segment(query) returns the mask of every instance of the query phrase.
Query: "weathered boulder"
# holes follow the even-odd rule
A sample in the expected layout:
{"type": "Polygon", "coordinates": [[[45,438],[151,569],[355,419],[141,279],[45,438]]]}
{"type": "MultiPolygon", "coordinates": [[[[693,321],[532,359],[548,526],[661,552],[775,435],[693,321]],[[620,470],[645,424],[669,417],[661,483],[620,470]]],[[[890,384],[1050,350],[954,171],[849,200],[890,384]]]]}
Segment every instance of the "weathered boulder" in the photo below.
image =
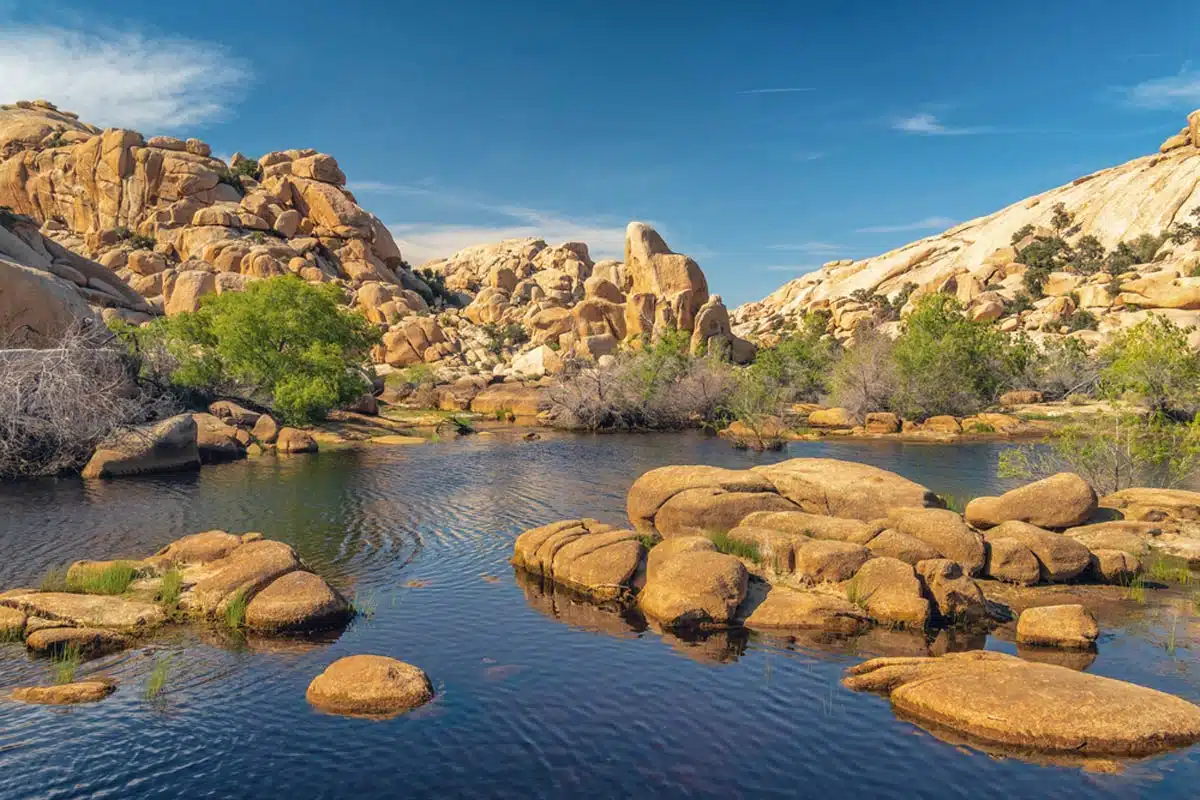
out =
{"type": "Polygon", "coordinates": [[[9,696],[13,700],[32,704],[55,705],[66,705],[100,701],[116,690],[116,684],[109,680],[86,680],[61,685],[15,688],[9,696]]]}
{"type": "Polygon", "coordinates": [[[1007,521],[1021,521],[1045,528],[1067,528],[1083,524],[1097,508],[1097,498],[1090,485],[1081,477],[1073,473],[1059,473],[1050,477],[1010,491],[998,497],[979,497],[968,503],[965,513],[966,521],[979,528],[990,528],[1007,521]]]}
{"type": "Polygon", "coordinates": [[[1101,507],[1118,510],[1126,521],[1155,522],[1193,522],[1200,521],[1200,492],[1174,489],[1128,488],[1106,496],[1100,502],[1101,507]]]}
{"type": "Polygon", "coordinates": [[[564,362],[557,352],[546,345],[541,345],[514,358],[511,365],[512,370],[516,373],[529,376],[540,377],[549,374],[556,374],[562,371],[564,367],[564,362]]]}
{"type": "Polygon", "coordinates": [[[891,412],[872,412],[865,415],[865,428],[868,433],[885,434],[892,434],[900,431],[902,422],[898,415],[891,412]]]}
{"type": "Polygon", "coordinates": [[[1200,741],[1200,707],[1180,698],[1140,686],[1058,666],[1035,663],[997,652],[977,650],[931,658],[879,658],[851,667],[842,683],[850,689],[882,692],[889,695],[894,709],[909,719],[951,729],[985,743],[1033,752],[1099,756],[1143,756],[1200,741]]]}
{"type": "Polygon", "coordinates": [[[768,511],[756,512],[745,517],[740,524],[800,534],[810,538],[842,541],[864,544],[872,540],[876,534],[876,529],[861,520],[826,516],[793,510],[774,512],[768,511]]]}
{"type": "Polygon", "coordinates": [[[646,551],[634,530],[619,530],[591,519],[561,521],[527,531],[519,536],[514,544],[512,564],[600,600],[620,598],[634,591],[641,582],[639,573],[646,551]]]}
{"type": "Polygon", "coordinates": [[[254,439],[264,444],[274,444],[278,438],[280,427],[278,423],[268,414],[262,414],[254,424],[251,433],[254,439]]]}
{"type": "Polygon", "coordinates": [[[871,618],[880,622],[915,628],[924,628],[930,620],[930,604],[922,592],[922,585],[912,566],[893,558],[881,557],[869,560],[861,567],[849,584],[850,599],[863,607],[871,618]]]}
{"type": "Polygon", "coordinates": [[[352,612],[345,598],[320,577],[307,571],[297,570],[277,578],[256,594],[246,607],[245,624],[250,630],[277,632],[286,631],[310,631],[336,627],[348,620],[352,612]]]}
{"type": "Polygon", "coordinates": [[[999,402],[1001,406],[1010,406],[1042,403],[1044,399],[1042,392],[1034,390],[1013,390],[1000,395],[999,402]]]}
{"type": "Polygon", "coordinates": [[[212,403],[209,407],[209,414],[236,427],[253,428],[262,415],[258,412],[252,411],[232,401],[224,400],[212,403]]]}
{"type": "Polygon", "coordinates": [[[1075,540],[1062,534],[1051,532],[1025,522],[1009,521],[989,530],[984,534],[988,541],[1001,538],[1013,539],[1029,548],[1039,563],[1041,580],[1052,582],[1066,582],[1080,575],[1089,566],[1091,554],[1087,547],[1075,540]]]}
{"type": "Polygon", "coordinates": [[[278,430],[275,444],[278,452],[292,454],[317,452],[319,448],[317,442],[308,432],[293,427],[284,427],[278,430]]]}
{"type": "Polygon", "coordinates": [[[987,618],[987,608],[983,593],[975,581],[965,575],[960,562],[940,558],[921,561],[914,567],[927,593],[932,599],[939,618],[951,622],[980,622],[987,618]]]}
{"type": "Polygon", "coordinates": [[[922,429],[934,432],[948,434],[958,434],[962,432],[962,427],[959,421],[955,417],[947,415],[938,415],[929,418],[922,423],[922,429]]]}
{"type": "Polygon", "coordinates": [[[646,574],[647,580],[665,563],[679,554],[690,552],[716,552],[716,546],[710,538],[703,536],[682,536],[664,540],[654,545],[649,551],[646,560],[646,574]]]}
{"type": "Polygon", "coordinates": [[[731,492],[714,487],[685,490],[674,495],[659,508],[653,519],[654,528],[665,538],[677,536],[707,535],[726,532],[735,527],[746,517],[757,512],[786,512],[795,508],[794,504],[771,492],[731,492]]]}
{"type": "Polygon", "coordinates": [[[871,624],[865,613],[847,600],[838,596],[814,591],[801,591],[779,586],[771,588],[763,601],[757,605],[743,623],[748,628],[761,630],[796,629],[812,629],[841,634],[853,634],[865,629],[871,624]]]}
{"type": "Polygon", "coordinates": [[[422,706],[434,697],[434,691],[428,676],[419,668],[392,658],[376,655],[355,655],[342,658],[334,662],[311,682],[306,692],[306,700],[315,707],[330,713],[346,715],[386,716],[400,713],[422,706]]]}
{"type": "Polygon", "coordinates": [[[888,515],[889,526],[898,531],[926,542],[942,556],[959,562],[969,575],[978,574],[984,566],[986,555],[984,541],[980,535],[969,528],[958,513],[946,509],[926,508],[894,508],[888,515]]]}
{"type": "Polygon", "coordinates": [[[536,386],[505,382],[488,386],[477,394],[471,401],[470,411],[487,415],[508,414],[518,418],[532,418],[537,416],[543,403],[543,390],[536,386]]]}
{"type": "Polygon", "coordinates": [[[889,528],[882,531],[867,542],[866,547],[874,556],[894,558],[914,566],[920,561],[939,558],[941,555],[940,551],[919,538],[889,528]]]}
{"type": "Polygon", "coordinates": [[[122,650],[129,646],[130,641],[126,636],[107,629],[80,627],[53,627],[40,629],[29,634],[26,639],[26,645],[35,652],[52,653],[59,652],[67,648],[75,648],[81,654],[87,657],[93,657],[122,650]]]}
{"type": "Polygon", "coordinates": [[[894,473],[865,464],[822,458],[797,458],[767,466],[754,467],[752,471],[769,480],[781,495],[809,513],[868,521],[887,515],[893,508],[910,507],[938,507],[940,502],[932,491],[894,473]]]}
{"type": "Polygon", "coordinates": [[[1093,647],[1099,634],[1099,627],[1094,616],[1081,605],[1069,604],[1028,608],[1023,611],[1018,620],[1016,637],[1018,644],[1082,649],[1093,647]]]}
{"type": "Polygon", "coordinates": [[[1145,556],[1149,551],[1149,541],[1163,532],[1161,523],[1119,520],[1098,523],[1067,529],[1064,534],[1091,549],[1121,550],[1140,558],[1145,556]]]}
{"type": "Polygon", "coordinates": [[[853,415],[849,410],[839,407],[833,408],[821,409],[811,412],[807,419],[807,423],[810,427],[823,428],[853,428],[857,423],[853,415]]]}
{"type": "Polygon", "coordinates": [[[147,473],[173,471],[199,468],[201,462],[197,442],[197,426],[191,414],[182,414],[160,422],[123,431],[102,442],[83,469],[82,478],[107,478],[147,473]]]}
{"type": "Polygon", "coordinates": [[[1089,571],[1092,578],[1100,582],[1112,584],[1127,585],[1142,571],[1142,564],[1138,557],[1122,550],[1097,549],[1092,551],[1089,571]]]}
{"type": "Polygon", "coordinates": [[[829,540],[812,540],[795,546],[794,551],[794,571],[798,578],[816,583],[825,582],[840,582],[852,578],[871,557],[870,551],[861,545],[848,542],[829,540]]]}
{"type": "Polygon", "coordinates": [[[125,599],[119,596],[78,594],[61,592],[30,592],[21,594],[8,593],[0,597],[0,605],[20,610],[29,616],[59,621],[68,625],[83,628],[105,628],[126,631],[138,631],[154,627],[165,620],[165,615],[159,604],[125,599]]]}
{"type": "Polygon", "coordinates": [[[1016,539],[993,535],[986,538],[988,552],[984,572],[988,576],[997,580],[1029,586],[1037,583],[1041,576],[1041,566],[1033,552],[1024,544],[1016,539]]]}
{"type": "Polygon", "coordinates": [[[696,313],[708,299],[708,289],[704,274],[696,262],[687,256],[673,253],[659,234],[650,226],[640,222],[631,222],[626,229],[624,265],[630,281],[629,294],[652,294],[658,298],[655,328],[666,328],[670,322],[680,330],[692,331],[696,313]]]}
{"type": "Polygon", "coordinates": [[[291,547],[281,542],[264,539],[243,544],[224,557],[208,563],[199,575],[191,592],[185,594],[182,599],[184,605],[204,614],[222,614],[230,602],[237,598],[249,601],[260,591],[279,578],[301,567],[298,556],[291,547]]]}
{"type": "Polygon", "coordinates": [[[643,612],[667,627],[709,627],[726,625],[732,620],[738,607],[746,596],[748,574],[743,564],[736,557],[714,552],[694,551],[677,554],[658,567],[638,596],[638,603],[643,612]]]}
{"type": "Polygon", "coordinates": [[[245,448],[237,438],[237,429],[212,414],[197,413],[192,415],[197,427],[197,437],[196,442],[202,463],[220,463],[245,457],[245,448]]]}
{"type": "Polygon", "coordinates": [[[772,483],[764,477],[751,471],[735,470],[706,466],[668,466],[651,470],[640,476],[629,489],[626,506],[628,517],[637,530],[654,531],[655,517],[666,503],[676,496],[688,490],[715,488],[730,493],[774,493],[775,489],[772,483]]]}
{"type": "Polygon", "coordinates": [[[18,263],[5,257],[4,249],[0,249],[0,283],[5,290],[0,296],[0,340],[15,346],[45,346],[58,340],[65,331],[84,320],[95,320],[95,316],[83,296],[71,283],[45,271],[18,263]]]}
{"type": "Polygon", "coordinates": [[[172,542],[161,549],[147,561],[152,564],[164,567],[176,564],[206,564],[226,557],[243,543],[242,537],[218,530],[214,530],[184,536],[172,542]]]}

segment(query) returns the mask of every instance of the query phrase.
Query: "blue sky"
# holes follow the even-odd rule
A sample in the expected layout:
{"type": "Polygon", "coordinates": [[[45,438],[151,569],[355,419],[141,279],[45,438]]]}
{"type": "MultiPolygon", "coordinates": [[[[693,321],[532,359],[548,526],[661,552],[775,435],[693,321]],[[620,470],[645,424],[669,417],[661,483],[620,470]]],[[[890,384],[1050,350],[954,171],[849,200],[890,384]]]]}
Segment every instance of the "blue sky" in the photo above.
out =
{"type": "Polygon", "coordinates": [[[312,146],[337,156],[361,202],[392,227],[413,263],[468,245],[519,235],[583,239],[597,256],[618,255],[627,220],[651,220],[677,251],[693,254],[730,305],[752,300],[829,259],[872,255],[1093,171],[1153,151],[1200,103],[1200,3],[1085,2],[917,3],[642,2],[575,0],[329,2],[153,3],[107,0],[105,4],[0,0],[0,103],[41,95],[100,124],[203,137],[220,154],[312,146]]]}

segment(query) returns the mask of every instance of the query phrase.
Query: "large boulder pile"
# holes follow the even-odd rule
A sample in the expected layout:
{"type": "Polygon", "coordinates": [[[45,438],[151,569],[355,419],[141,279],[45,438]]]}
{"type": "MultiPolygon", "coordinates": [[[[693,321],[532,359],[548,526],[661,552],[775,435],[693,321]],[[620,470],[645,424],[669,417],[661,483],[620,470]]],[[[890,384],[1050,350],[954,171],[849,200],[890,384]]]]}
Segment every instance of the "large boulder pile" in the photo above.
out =
{"type": "MultiPolygon", "coordinates": [[[[940,292],[957,298],[971,319],[993,322],[1006,331],[1025,331],[1033,338],[1072,336],[1090,345],[1099,343],[1155,311],[1186,328],[1200,323],[1200,278],[1193,277],[1200,258],[1197,242],[1162,242],[1157,252],[1111,276],[1103,270],[1086,275],[1057,270],[1046,278],[1043,297],[1032,299],[1031,309],[1013,302],[1027,291],[1023,279],[1029,267],[1018,261],[1020,251],[1038,238],[1058,235],[1052,220],[1059,203],[1075,217],[1068,236],[1074,244],[1087,235],[1093,237],[1109,252],[1144,235],[1159,237],[1174,224],[1189,221],[1200,200],[1195,188],[1200,172],[1200,146],[1196,127],[1200,111],[1190,114],[1186,128],[1166,140],[1158,152],[1077,179],[1067,184],[877,256],[863,259],[840,258],[788,283],[764,299],[741,306],[732,313],[735,334],[768,344],[810,312],[828,312],[830,333],[841,341],[849,340],[863,323],[894,336],[900,327],[874,298],[908,299],[900,314],[904,316],[921,296],[940,292]],[[1086,312],[1095,318],[1094,329],[1077,330],[1071,323],[1077,312],[1086,312]]],[[[1200,329],[1192,334],[1193,343],[1200,345],[1200,329]]]]}
{"type": "MultiPolygon", "coordinates": [[[[358,205],[335,158],[309,149],[270,152],[254,163],[237,154],[229,164],[213,157],[209,146],[201,141],[158,136],[147,139],[136,131],[117,129],[100,130],[42,100],[0,107],[0,206],[36,219],[47,236],[69,251],[94,259],[135,289],[155,310],[169,314],[192,310],[203,295],[241,289],[247,281],[292,273],[310,282],[338,282],[352,289],[372,282],[427,293],[429,289],[404,267],[400,252],[386,226],[358,205]]],[[[419,299],[403,293],[401,301],[419,308],[419,299]]]]}

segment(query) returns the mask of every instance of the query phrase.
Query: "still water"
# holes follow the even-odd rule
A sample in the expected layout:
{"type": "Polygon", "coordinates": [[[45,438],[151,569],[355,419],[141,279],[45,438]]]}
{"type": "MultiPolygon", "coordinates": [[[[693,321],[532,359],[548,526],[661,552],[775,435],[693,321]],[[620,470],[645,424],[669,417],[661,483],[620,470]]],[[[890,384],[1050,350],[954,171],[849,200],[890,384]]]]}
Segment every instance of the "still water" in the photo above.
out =
{"type": "MultiPolygon", "coordinates": [[[[507,564],[514,538],[526,528],[582,515],[620,524],[627,487],[645,470],[670,463],[701,463],[738,467],[796,456],[829,456],[868,462],[900,473],[941,493],[969,497],[1007,488],[995,477],[996,445],[937,446],[896,443],[794,443],[787,454],[754,455],[697,434],[550,438],[532,443],[479,437],[416,448],[382,448],[240,462],[187,475],[95,483],[67,480],[0,486],[0,588],[36,584],[47,569],[80,558],[146,555],[179,535],[204,530],[257,531],[292,544],[310,565],[374,612],[330,642],[237,641],[197,630],[172,632],[125,653],[86,664],[79,674],[104,673],[119,681],[118,693],[98,704],[59,710],[0,701],[0,798],[37,797],[587,797],[700,796],[1027,797],[1194,796],[1200,781],[1200,746],[1128,765],[1120,774],[1095,774],[1072,767],[1038,765],[948,744],[893,716],[885,699],[846,691],[837,684],[844,667],[871,655],[925,653],[928,643],[917,637],[880,632],[841,644],[728,635],[690,643],[652,633],[637,617],[623,618],[521,582],[507,564]],[[316,713],[303,699],[307,683],[334,659],[357,652],[390,655],[425,668],[439,692],[436,701],[415,713],[382,723],[316,713]],[[143,697],[153,662],[169,658],[167,692],[153,701],[143,697]]],[[[1106,631],[1091,670],[1200,700],[1200,667],[1188,640],[1198,623],[1186,619],[1169,654],[1157,621],[1101,622],[1106,631]]],[[[0,690],[51,679],[48,661],[29,657],[20,643],[0,645],[0,690]]],[[[1013,647],[990,638],[951,646],[1013,647]]]]}

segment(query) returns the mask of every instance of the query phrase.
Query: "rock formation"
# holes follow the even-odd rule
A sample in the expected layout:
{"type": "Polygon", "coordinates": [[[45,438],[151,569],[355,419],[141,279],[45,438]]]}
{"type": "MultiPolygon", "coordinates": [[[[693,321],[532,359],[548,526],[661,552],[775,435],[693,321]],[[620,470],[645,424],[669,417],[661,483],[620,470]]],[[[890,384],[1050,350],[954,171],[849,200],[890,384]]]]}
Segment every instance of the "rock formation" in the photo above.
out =
{"type": "Polygon", "coordinates": [[[1093,235],[1107,251],[1145,235],[1158,237],[1179,223],[1197,222],[1191,215],[1200,205],[1200,141],[1195,140],[1200,110],[1189,116],[1189,126],[1163,144],[1161,152],[1093,173],[995,212],[872,258],[837,260],[790,282],[762,300],[739,307],[733,312],[734,331],[753,340],[768,342],[807,312],[820,310],[831,312],[830,330],[841,340],[850,337],[858,323],[878,321],[870,296],[879,295],[894,299],[911,287],[911,299],[936,291],[957,296],[973,319],[996,320],[1004,330],[1024,330],[1036,336],[1068,334],[1094,343],[1156,311],[1185,326],[1200,323],[1200,278],[1193,277],[1200,260],[1200,239],[1181,244],[1165,241],[1149,263],[1126,267],[1119,275],[1052,272],[1044,285],[1045,296],[1023,311],[1013,307],[1028,266],[1016,263],[1018,252],[1038,235],[1054,235],[1053,212],[1059,202],[1074,219],[1064,234],[1071,242],[1093,235]],[[1097,317],[1097,330],[1069,331],[1068,318],[1079,308],[1097,317]]]}

